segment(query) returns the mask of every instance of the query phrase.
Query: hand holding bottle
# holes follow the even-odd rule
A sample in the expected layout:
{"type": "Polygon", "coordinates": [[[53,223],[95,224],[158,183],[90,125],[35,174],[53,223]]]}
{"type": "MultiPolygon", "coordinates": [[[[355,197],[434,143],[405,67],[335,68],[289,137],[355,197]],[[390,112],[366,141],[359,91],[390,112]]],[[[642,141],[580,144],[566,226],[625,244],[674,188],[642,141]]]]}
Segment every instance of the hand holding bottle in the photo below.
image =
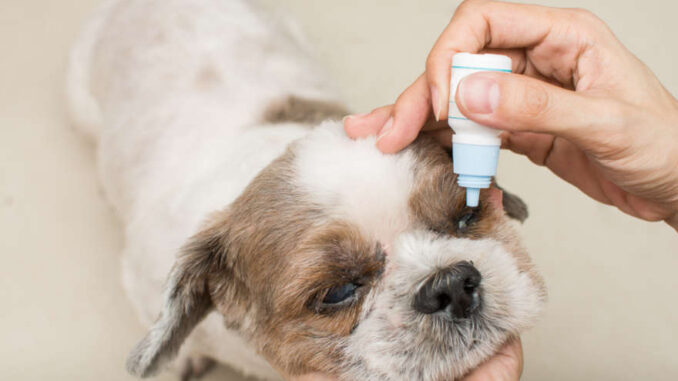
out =
{"type": "Polygon", "coordinates": [[[452,98],[466,117],[480,124],[503,130],[501,145],[549,169],[596,200],[613,205],[628,214],[650,221],[664,220],[678,230],[678,102],[661,84],[649,69],[622,45],[603,22],[587,11],[485,1],[467,1],[460,6],[432,49],[427,60],[426,72],[402,93],[394,105],[380,108],[366,115],[348,117],[345,122],[346,131],[352,138],[378,133],[377,147],[384,152],[396,152],[411,143],[423,128],[449,146],[451,132],[444,120],[447,115],[451,56],[459,52],[504,54],[512,58],[514,73],[488,72],[472,74],[463,80],[452,98]],[[437,123],[431,120],[431,109],[436,120],[444,119],[437,123]]]}

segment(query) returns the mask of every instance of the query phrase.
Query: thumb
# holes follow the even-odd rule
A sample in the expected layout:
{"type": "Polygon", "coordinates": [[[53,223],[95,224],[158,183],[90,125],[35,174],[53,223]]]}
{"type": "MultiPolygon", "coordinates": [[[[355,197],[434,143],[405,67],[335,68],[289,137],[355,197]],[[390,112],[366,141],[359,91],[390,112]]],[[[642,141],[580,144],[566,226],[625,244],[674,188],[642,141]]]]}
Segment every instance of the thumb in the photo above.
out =
{"type": "Polygon", "coordinates": [[[592,96],[561,88],[540,80],[523,75],[491,72],[483,72],[468,76],[460,82],[455,99],[460,111],[470,119],[487,126],[509,131],[524,131],[546,133],[567,138],[575,143],[584,144],[591,141],[591,137],[605,127],[617,124],[610,119],[619,118],[619,113],[615,113],[614,102],[608,99],[592,96]]]}

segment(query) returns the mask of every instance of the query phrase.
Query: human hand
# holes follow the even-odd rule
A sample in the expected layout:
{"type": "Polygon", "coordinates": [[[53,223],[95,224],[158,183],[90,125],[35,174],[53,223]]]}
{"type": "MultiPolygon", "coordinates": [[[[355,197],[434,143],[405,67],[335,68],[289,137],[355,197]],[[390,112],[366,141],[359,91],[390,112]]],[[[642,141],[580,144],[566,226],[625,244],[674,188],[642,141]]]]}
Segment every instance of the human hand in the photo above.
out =
{"type": "Polygon", "coordinates": [[[423,128],[449,146],[451,132],[445,121],[435,122],[447,115],[451,56],[458,52],[506,54],[513,59],[513,73],[482,72],[466,77],[460,84],[455,99],[462,113],[476,122],[502,130],[503,146],[544,166],[594,199],[612,205],[633,216],[651,221],[664,220],[678,231],[678,102],[661,84],[649,69],[622,45],[603,22],[587,11],[484,1],[467,1],[460,5],[428,56],[425,73],[402,93],[394,105],[378,109],[366,115],[348,117],[345,121],[346,133],[355,138],[377,133],[379,149],[387,153],[396,152],[411,143],[423,128]]]}
{"type": "Polygon", "coordinates": [[[500,350],[489,359],[480,365],[460,381],[515,381],[519,380],[523,369],[523,354],[521,341],[518,337],[508,341],[500,350]]]}
{"type": "MultiPolygon", "coordinates": [[[[460,380],[463,381],[515,381],[519,380],[523,369],[523,354],[521,341],[519,336],[510,340],[506,343],[489,359],[480,365],[460,380]]],[[[336,379],[322,374],[309,374],[301,376],[286,378],[292,381],[336,381],[336,379]]]]}

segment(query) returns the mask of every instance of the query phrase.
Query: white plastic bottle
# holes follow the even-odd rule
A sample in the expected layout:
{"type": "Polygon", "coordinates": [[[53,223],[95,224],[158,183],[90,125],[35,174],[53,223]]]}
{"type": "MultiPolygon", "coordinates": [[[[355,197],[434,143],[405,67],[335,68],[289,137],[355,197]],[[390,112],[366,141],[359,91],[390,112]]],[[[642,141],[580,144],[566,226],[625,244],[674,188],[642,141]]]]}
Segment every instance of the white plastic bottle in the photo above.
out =
{"type": "Polygon", "coordinates": [[[480,189],[489,187],[492,178],[496,173],[501,140],[498,135],[502,131],[481,125],[465,117],[459,110],[455,102],[455,96],[458,85],[463,78],[476,72],[489,71],[511,72],[512,62],[510,58],[504,55],[459,53],[452,57],[450,95],[448,117],[448,123],[455,133],[452,138],[453,148],[453,161],[454,171],[458,176],[458,184],[466,189],[466,200],[467,206],[474,207],[478,206],[480,189]]]}

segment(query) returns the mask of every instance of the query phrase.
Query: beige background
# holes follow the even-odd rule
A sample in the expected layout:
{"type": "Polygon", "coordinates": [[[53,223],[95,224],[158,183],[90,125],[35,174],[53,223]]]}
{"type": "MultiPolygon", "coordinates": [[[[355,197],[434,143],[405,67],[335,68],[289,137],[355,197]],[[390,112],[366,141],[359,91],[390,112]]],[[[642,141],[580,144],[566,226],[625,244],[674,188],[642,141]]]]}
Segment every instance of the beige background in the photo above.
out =
{"type": "MultiPolygon", "coordinates": [[[[121,246],[121,229],[98,190],[92,147],[70,128],[65,116],[62,92],[66,52],[78,29],[97,0],[0,0],[0,380],[129,380],[122,367],[126,352],[143,333],[120,288],[118,252],[121,246]]],[[[543,169],[531,165],[526,159],[504,152],[499,171],[502,185],[524,197],[531,209],[531,217],[525,225],[526,241],[550,288],[550,303],[539,326],[524,335],[526,358],[525,380],[621,380],[630,379],[678,380],[678,305],[677,301],[678,235],[664,224],[640,222],[587,198],[543,169]]],[[[319,49],[320,58],[340,84],[350,105],[359,112],[393,101],[402,89],[421,72],[427,51],[452,14],[456,1],[265,1],[286,9],[297,17],[319,49]]],[[[563,7],[588,7],[609,23],[622,41],[653,69],[672,93],[678,94],[678,72],[675,68],[678,6],[672,1],[542,1],[563,7]]],[[[222,368],[208,380],[236,380],[240,378],[222,368]]],[[[172,375],[164,374],[160,380],[175,380],[172,375]]]]}

